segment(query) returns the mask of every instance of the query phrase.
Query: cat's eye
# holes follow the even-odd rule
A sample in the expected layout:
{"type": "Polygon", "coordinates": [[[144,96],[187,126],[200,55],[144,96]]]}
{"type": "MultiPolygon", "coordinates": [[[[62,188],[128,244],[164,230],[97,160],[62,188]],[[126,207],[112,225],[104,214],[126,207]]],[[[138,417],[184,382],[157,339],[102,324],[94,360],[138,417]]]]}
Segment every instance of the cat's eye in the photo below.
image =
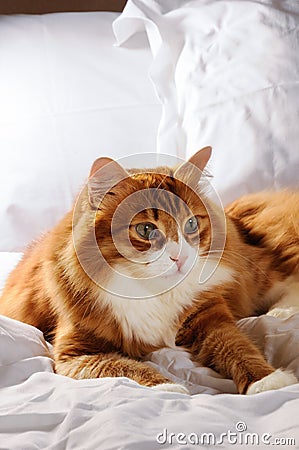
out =
{"type": "Polygon", "coordinates": [[[135,228],[139,236],[145,239],[150,240],[154,233],[154,230],[156,230],[156,226],[153,223],[147,222],[143,223],[140,223],[135,226],[135,228]]]}
{"type": "Polygon", "coordinates": [[[185,224],[184,231],[187,234],[191,234],[196,232],[197,230],[198,232],[198,221],[196,217],[194,216],[190,218],[189,218],[185,224]]]}

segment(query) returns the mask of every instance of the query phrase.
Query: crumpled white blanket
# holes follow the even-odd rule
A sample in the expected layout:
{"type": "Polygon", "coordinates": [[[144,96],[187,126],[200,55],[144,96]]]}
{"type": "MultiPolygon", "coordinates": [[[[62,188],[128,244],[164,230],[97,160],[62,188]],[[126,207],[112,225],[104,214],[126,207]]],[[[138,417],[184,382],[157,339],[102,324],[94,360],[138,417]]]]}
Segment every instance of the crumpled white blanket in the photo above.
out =
{"type": "MultiPolygon", "coordinates": [[[[193,395],[189,396],[179,394],[153,391],[125,378],[110,378],[78,381],[54,374],[50,347],[44,340],[41,331],[0,315],[0,450],[13,450],[49,449],[53,450],[76,449],[84,450],[113,449],[124,449],[193,448],[195,438],[208,445],[200,448],[241,448],[241,441],[247,433],[257,446],[250,445],[250,448],[268,448],[279,438],[281,443],[294,438],[297,445],[291,441],[289,448],[298,448],[299,438],[299,383],[279,390],[249,396],[237,395],[233,381],[223,379],[211,369],[195,366],[185,351],[164,348],[149,355],[147,361],[172,379],[187,386],[193,395]],[[213,445],[199,439],[214,439],[213,445]],[[204,433],[211,433],[209,438],[204,433]],[[230,443],[237,438],[235,444],[230,443]]],[[[299,313],[288,319],[280,319],[267,316],[255,317],[241,320],[238,325],[251,336],[264,351],[268,360],[276,367],[282,366],[294,371],[299,377],[299,313]]]]}

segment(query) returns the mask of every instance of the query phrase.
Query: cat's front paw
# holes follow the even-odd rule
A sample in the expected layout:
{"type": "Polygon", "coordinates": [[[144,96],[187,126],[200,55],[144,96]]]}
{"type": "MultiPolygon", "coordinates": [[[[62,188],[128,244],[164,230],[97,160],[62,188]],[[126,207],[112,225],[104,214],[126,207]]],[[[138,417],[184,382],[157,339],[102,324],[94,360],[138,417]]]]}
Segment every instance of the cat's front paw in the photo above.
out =
{"type": "Polygon", "coordinates": [[[277,370],[261,379],[256,382],[252,383],[247,390],[246,395],[250,395],[270,390],[275,390],[287,386],[298,383],[297,378],[293,374],[289,372],[285,372],[281,369],[277,369],[277,370]]]}
{"type": "Polygon", "coordinates": [[[174,392],[183,394],[190,395],[190,393],[187,388],[179,384],[171,383],[162,383],[164,384],[159,384],[155,386],[152,387],[152,389],[160,391],[169,392],[174,392]]]}

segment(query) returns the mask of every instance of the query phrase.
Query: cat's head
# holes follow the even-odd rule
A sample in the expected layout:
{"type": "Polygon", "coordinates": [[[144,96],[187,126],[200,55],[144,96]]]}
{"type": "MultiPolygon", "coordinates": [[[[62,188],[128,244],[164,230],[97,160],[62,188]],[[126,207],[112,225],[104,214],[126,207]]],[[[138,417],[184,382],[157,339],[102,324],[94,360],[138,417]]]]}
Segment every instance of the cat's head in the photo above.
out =
{"type": "MultiPolygon", "coordinates": [[[[129,277],[160,286],[175,284],[184,278],[197,263],[199,256],[208,252],[211,244],[211,213],[208,209],[209,203],[201,191],[199,182],[211,153],[211,147],[206,147],[194,155],[186,162],[176,168],[163,167],[147,170],[134,169],[127,171],[115,161],[109,158],[100,158],[95,161],[91,170],[88,185],[88,206],[94,233],[94,242],[98,247],[102,262],[113,271],[129,277]]],[[[85,241],[83,246],[88,247],[85,241]]]]}

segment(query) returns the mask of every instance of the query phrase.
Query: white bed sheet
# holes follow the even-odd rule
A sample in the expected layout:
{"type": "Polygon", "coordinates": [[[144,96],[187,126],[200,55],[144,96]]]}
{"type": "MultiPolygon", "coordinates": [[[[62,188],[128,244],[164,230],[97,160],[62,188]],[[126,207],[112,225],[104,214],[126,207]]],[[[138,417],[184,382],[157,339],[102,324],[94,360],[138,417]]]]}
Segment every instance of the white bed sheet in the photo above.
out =
{"type": "MultiPolygon", "coordinates": [[[[277,439],[295,439],[295,444],[285,448],[299,448],[299,384],[278,390],[251,396],[236,395],[234,383],[221,377],[211,369],[195,366],[186,351],[162,349],[149,355],[146,361],[174,380],[188,387],[193,396],[153,391],[125,378],[112,378],[78,381],[54,374],[50,348],[44,340],[41,332],[35,328],[0,315],[0,450],[17,450],[48,449],[54,450],[75,449],[85,450],[118,449],[137,450],[163,448],[196,448],[188,439],[195,440],[195,433],[199,439],[216,439],[213,445],[207,443],[200,448],[241,448],[239,444],[230,443],[235,439],[244,440],[246,433],[254,433],[250,439],[259,439],[259,445],[249,448],[268,448],[277,439]],[[224,436],[221,444],[221,433],[232,433],[229,438],[224,436]],[[237,431],[236,427],[247,427],[247,431],[237,431]],[[209,438],[202,433],[213,433],[209,438]]],[[[282,366],[294,371],[299,377],[299,314],[285,320],[266,316],[244,319],[238,325],[253,338],[264,351],[269,361],[276,367],[282,366]]],[[[9,267],[13,258],[10,254],[7,258],[9,267]]],[[[5,266],[2,254],[2,271],[5,266]]]]}

